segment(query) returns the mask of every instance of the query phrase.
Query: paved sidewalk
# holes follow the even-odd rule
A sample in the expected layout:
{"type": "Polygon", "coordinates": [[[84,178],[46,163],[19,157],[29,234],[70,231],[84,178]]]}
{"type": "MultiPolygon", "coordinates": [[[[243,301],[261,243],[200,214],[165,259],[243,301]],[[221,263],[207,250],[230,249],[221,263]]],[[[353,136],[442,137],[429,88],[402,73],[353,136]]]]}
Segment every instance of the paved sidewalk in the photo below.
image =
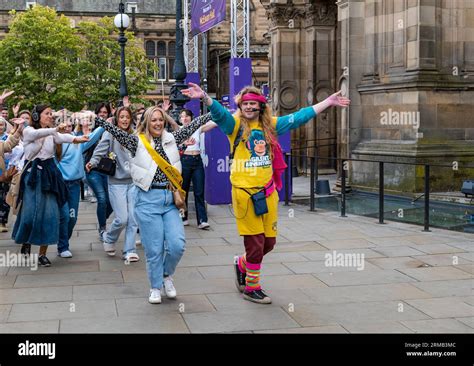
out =
{"type": "MultiPolygon", "coordinates": [[[[174,301],[165,299],[161,305],[150,305],[147,300],[149,287],[146,275],[143,249],[139,247],[140,262],[127,265],[118,256],[111,258],[106,256],[98,239],[94,204],[81,202],[79,220],[71,242],[72,259],[55,258],[56,247],[50,247],[49,257],[54,265],[34,272],[28,268],[0,267],[0,333],[71,333],[134,333],[161,333],[244,332],[267,333],[407,333],[419,332],[436,333],[474,333],[473,263],[474,236],[435,229],[430,233],[422,233],[422,227],[399,223],[377,224],[373,219],[355,216],[341,218],[334,212],[309,212],[305,206],[280,206],[279,236],[275,250],[264,258],[262,284],[274,301],[272,305],[259,305],[243,300],[234,285],[233,256],[243,251],[242,239],[238,235],[229,206],[209,206],[210,231],[197,230],[194,215],[190,219],[191,226],[186,228],[187,249],[174,277],[179,297],[174,301]],[[355,255],[364,254],[364,261],[359,263],[339,262],[326,263],[325,254],[355,255]]],[[[2,233],[0,237],[0,253],[20,250],[9,238],[11,233],[2,233]]]]}

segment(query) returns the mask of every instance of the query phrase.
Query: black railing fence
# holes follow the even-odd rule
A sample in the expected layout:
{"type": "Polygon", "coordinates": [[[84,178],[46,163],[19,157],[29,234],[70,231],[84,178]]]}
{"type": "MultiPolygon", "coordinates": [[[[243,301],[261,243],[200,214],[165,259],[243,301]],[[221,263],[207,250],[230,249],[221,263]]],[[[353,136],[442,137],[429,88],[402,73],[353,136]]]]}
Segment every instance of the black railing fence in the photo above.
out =
{"type": "MultiPolygon", "coordinates": [[[[348,166],[347,162],[353,161],[360,162],[368,162],[378,164],[379,175],[378,190],[379,205],[378,212],[378,224],[384,224],[384,200],[385,194],[384,190],[385,182],[385,164],[407,165],[418,166],[424,166],[424,191],[422,196],[424,197],[424,231],[428,233],[430,226],[430,167],[448,168],[453,169],[453,165],[416,163],[362,159],[348,158],[335,158],[327,157],[321,158],[316,155],[312,156],[300,155],[292,153],[285,153],[285,159],[288,167],[285,171],[285,205],[289,206],[289,183],[293,176],[290,177],[290,161],[295,157],[309,159],[310,165],[310,211],[315,211],[315,183],[318,178],[318,159],[333,160],[341,163],[341,194],[340,217],[346,217],[346,202],[347,174],[348,166]]],[[[474,165],[459,165],[457,169],[474,169],[474,165]]]]}

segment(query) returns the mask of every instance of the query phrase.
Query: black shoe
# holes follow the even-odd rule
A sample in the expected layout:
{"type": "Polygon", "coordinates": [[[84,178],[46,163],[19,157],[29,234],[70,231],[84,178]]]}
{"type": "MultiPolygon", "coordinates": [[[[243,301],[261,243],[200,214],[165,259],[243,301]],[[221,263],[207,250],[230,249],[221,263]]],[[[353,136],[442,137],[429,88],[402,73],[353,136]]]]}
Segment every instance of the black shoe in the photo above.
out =
{"type": "Polygon", "coordinates": [[[40,256],[39,255],[38,261],[39,265],[44,267],[48,267],[51,266],[51,263],[48,258],[44,255],[40,256]]]}
{"type": "Polygon", "coordinates": [[[234,258],[234,263],[236,276],[236,280],[235,283],[240,293],[244,292],[246,285],[246,273],[241,272],[238,264],[239,258],[240,257],[236,256],[234,258]]]}
{"type": "Polygon", "coordinates": [[[268,296],[260,289],[261,290],[248,291],[244,291],[243,295],[244,299],[257,303],[264,304],[271,304],[272,301],[270,297],[268,296]]]}
{"type": "Polygon", "coordinates": [[[29,244],[23,244],[21,248],[21,254],[25,256],[26,257],[28,257],[30,255],[31,249],[31,245],[29,244]]]}

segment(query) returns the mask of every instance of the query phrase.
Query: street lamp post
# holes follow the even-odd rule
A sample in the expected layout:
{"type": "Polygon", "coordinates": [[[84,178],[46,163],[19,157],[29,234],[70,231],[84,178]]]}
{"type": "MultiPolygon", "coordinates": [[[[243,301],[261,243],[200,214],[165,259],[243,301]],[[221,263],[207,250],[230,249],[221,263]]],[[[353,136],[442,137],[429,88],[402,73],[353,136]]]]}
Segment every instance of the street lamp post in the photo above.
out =
{"type": "Polygon", "coordinates": [[[181,93],[181,90],[187,88],[187,86],[184,81],[186,77],[186,68],[184,60],[183,38],[182,15],[182,0],[176,0],[176,56],[173,71],[173,77],[175,81],[170,90],[170,100],[175,106],[171,114],[174,120],[179,122],[179,115],[183,108],[185,103],[189,101],[189,99],[181,93]]]}
{"type": "Polygon", "coordinates": [[[118,42],[121,48],[121,74],[119,94],[122,102],[123,98],[128,95],[127,83],[126,80],[125,57],[125,47],[127,40],[125,36],[125,31],[128,27],[130,23],[129,16],[125,12],[125,7],[122,0],[119,5],[119,14],[116,15],[114,19],[114,24],[119,30],[119,35],[118,42]]]}

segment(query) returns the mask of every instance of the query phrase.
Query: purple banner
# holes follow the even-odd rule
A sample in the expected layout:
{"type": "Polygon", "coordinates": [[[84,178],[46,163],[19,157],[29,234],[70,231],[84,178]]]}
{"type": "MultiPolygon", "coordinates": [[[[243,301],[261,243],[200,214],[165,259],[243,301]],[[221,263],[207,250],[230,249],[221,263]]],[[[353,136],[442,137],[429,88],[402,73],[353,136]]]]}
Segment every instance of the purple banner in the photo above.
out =
{"type": "Polygon", "coordinates": [[[230,102],[231,110],[236,110],[238,106],[235,105],[234,97],[241,91],[244,87],[252,85],[252,60],[249,58],[231,58],[229,66],[230,102]]]}
{"type": "Polygon", "coordinates": [[[224,20],[225,20],[226,10],[226,0],[191,0],[191,33],[193,36],[207,31],[224,20]]]}

